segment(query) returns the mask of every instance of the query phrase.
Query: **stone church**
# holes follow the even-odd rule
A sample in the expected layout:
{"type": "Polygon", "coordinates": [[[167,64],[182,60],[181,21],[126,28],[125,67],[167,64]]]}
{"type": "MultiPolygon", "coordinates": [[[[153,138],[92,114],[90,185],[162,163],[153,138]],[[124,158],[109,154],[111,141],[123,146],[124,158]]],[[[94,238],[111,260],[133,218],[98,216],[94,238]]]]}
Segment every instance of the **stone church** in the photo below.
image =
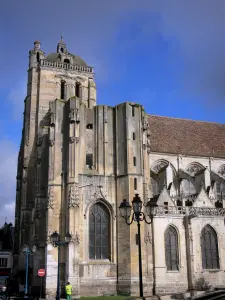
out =
{"type": "Polygon", "coordinates": [[[30,275],[33,287],[40,286],[39,268],[45,268],[44,291],[47,295],[56,295],[58,256],[57,250],[50,242],[50,235],[57,230],[62,241],[68,232],[72,235],[72,240],[67,247],[62,246],[59,259],[61,290],[68,280],[73,286],[73,294],[78,297],[84,295],[108,295],[123,294],[138,295],[139,289],[138,248],[137,243],[137,224],[127,225],[120,215],[118,207],[123,199],[131,202],[137,192],[143,203],[154,201],[157,205],[151,225],[141,222],[141,239],[144,294],[168,294],[225,285],[225,125],[213,123],[149,115],[143,106],[134,102],[126,102],[115,106],[97,105],[94,71],[83,59],[69,52],[64,41],[60,39],[55,53],[45,54],[39,41],[34,41],[34,48],[29,51],[29,60],[27,94],[24,103],[24,116],[21,143],[18,158],[15,223],[14,271],[19,272],[25,269],[25,258],[21,250],[23,245],[37,245],[37,250],[30,258],[30,275]]]}

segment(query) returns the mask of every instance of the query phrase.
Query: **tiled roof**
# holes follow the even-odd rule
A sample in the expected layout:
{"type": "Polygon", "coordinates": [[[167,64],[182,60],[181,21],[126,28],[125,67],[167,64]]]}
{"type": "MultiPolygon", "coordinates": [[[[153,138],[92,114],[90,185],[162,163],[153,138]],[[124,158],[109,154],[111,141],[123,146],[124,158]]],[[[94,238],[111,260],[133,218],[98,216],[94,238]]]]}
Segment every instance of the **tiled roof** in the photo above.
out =
{"type": "Polygon", "coordinates": [[[149,115],[149,122],[151,138],[151,148],[152,152],[156,152],[176,154],[195,156],[202,156],[220,158],[225,158],[225,124],[195,121],[191,120],[173,118],[149,115]]]}

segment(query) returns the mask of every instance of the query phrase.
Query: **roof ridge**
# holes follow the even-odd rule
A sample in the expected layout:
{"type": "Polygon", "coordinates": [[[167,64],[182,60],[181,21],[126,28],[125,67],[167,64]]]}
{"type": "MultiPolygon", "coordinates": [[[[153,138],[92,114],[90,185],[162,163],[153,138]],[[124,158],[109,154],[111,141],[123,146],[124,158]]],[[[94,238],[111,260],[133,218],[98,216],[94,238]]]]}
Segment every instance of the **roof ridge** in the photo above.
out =
{"type": "Polygon", "coordinates": [[[212,124],[221,125],[225,126],[225,123],[214,122],[210,121],[206,121],[196,120],[184,118],[175,117],[167,116],[163,116],[159,115],[147,114],[151,117],[157,117],[167,119],[165,118],[170,119],[172,119],[186,121],[194,122],[199,123],[207,123],[212,124]]]}

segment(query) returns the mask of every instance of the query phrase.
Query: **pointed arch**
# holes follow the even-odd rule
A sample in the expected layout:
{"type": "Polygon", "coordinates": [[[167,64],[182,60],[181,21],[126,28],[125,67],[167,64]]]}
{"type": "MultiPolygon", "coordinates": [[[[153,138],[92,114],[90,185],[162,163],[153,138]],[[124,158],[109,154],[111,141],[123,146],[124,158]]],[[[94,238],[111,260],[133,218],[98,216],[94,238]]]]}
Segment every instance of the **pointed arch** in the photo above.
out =
{"type": "Polygon", "coordinates": [[[159,159],[153,163],[150,170],[151,183],[152,193],[153,191],[153,196],[159,195],[165,185],[166,185],[168,189],[170,189],[172,185],[172,184],[176,191],[177,191],[178,187],[178,179],[177,172],[173,165],[168,161],[164,159],[159,159]]]}
{"type": "Polygon", "coordinates": [[[205,167],[201,164],[197,162],[192,162],[186,167],[186,171],[192,175],[193,176],[194,176],[200,171],[205,169],[205,167]]]}
{"type": "Polygon", "coordinates": [[[210,225],[206,225],[202,230],[201,235],[201,243],[202,261],[202,265],[203,269],[219,269],[219,260],[218,245],[218,241],[216,232],[210,225]]]}
{"type": "Polygon", "coordinates": [[[169,225],[165,231],[164,235],[165,249],[165,258],[167,270],[172,271],[179,270],[179,258],[178,239],[178,232],[176,228],[172,225],[169,225]]]}
{"type": "Polygon", "coordinates": [[[90,207],[89,214],[89,258],[92,259],[110,259],[110,212],[107,206],[101,201],[97,201],[90,207]]]}
{"type": "Polygon", "coordinates": [[[218,168],[217,172],[220,176],[224,177],[225,180],[225,164],[224,164],[222,165],[218,168]]]}

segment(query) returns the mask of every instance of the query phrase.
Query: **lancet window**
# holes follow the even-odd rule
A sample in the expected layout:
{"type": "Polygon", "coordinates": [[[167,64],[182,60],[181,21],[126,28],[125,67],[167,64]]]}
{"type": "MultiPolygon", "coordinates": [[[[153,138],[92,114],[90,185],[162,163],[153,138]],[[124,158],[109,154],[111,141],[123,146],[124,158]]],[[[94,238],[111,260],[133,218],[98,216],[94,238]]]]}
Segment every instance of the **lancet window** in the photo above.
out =
{"type": "Polygon", "coordinates": [[[202,261],[202,265],[203,269],[219,269],[219,261],[218,244],[217,235],[215,231],[211,226],[207,225],[203,229],[201,233],[201,241],[202,261]]]}
{"type": "Polygon", "coordinates": [[[165,258],[167,270],[172,271],[178,270],[179,268],[179,263],[178,244],[178,235],[177,231],[173,226],[169,226],[165,232],[164,238],[165,242],[165,258]]]}
{"type": "Polygon", "coordinates": [[[91,207],[89,215],[89,255],[90,259],[109,259],[110,257],[110,215],[108,209],[101,203],[96,203],[91,207]]]}

